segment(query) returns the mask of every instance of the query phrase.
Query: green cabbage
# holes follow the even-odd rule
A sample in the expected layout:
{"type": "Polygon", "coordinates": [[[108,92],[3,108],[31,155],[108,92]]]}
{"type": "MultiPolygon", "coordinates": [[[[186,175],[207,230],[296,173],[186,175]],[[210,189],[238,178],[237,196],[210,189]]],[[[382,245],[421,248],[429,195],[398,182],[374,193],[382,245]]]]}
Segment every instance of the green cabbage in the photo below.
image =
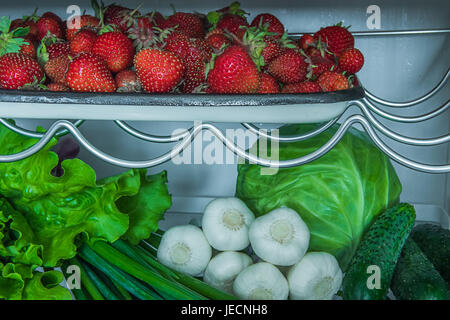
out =
{"type": "MultiPolygon", "coordinates": [[[[275,175],[261,175],[261,167],[247,163],[238,165],[236,196],[243,200],[257,216],[263,215],[278,207],[285,206],[296,210],[309,227],[311,234],[309,251],[326,251],[336,256],[341,267],[345,270],[358,245],[363,234],[379,214],[389,207],[398,202],[402,187],[394,169],[387,157],[375,147],[363,132],[352,128],[332,150],[322,157],[310,163],[297,167],[280,169],[275,175]]],[[[278,157],[282,160],[291,159],[309,154],[327,142],[337,129],[338,124],[325,132],[313,138],[293,143],[280,143],[278,157]]],[[[297,135],[313,129],[315,125],[290,125],[280,128],[280,135],[297,135]]],[[[262,154],[270,154],[270,150],[261,150],[262,154]]]]}

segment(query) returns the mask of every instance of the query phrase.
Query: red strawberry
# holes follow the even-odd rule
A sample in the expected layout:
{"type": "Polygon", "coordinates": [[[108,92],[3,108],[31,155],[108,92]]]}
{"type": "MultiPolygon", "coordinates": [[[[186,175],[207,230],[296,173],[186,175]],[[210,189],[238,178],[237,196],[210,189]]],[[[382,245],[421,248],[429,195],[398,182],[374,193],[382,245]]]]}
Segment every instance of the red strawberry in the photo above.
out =
{"type": "Polygon", "coordinates": [[[280,55],[271,61],[268,66],[268,73],[275,77],[279,81],[283,83],[292,83],[301,82],[305,78],[307,71],[307,64],[304,60],[303,56],[295,50],[291,49],[286,49],[284,53],[280,55]]]}
{"type": "MultiPolygon", "coordinates": [[[[229,46],[231,43],[230,39],[222,33],[215,33],[217,34],[213,34],[206,38],[207,43],[214,49],[216,50],[220,50],[221,48],[225,46],[229,46]]],[[[219,29],[214,29],[217,30],[221,30],[219,29]]]]}
{"type": "Polygon", "coordinates": [[[258,70],[255,64],[245,48],[236,44],[225,49],[224,52],[215,59],[213,69],[208,73],[207,80],[212,90],[216,93],[254,93],[258,90],[260,82],[258,70]]]}
{"type": "Polygon", "coordinates": [[[119,72],[115,77],[115,82],[117,89],[118,92],[140,92],[141,90],[141,85],[138,79],[136,72],[132,71],[134,70],[124,70],[119,72]]]}
{"type": "Polygon", "coordinates": [[[87,53],[92,52],[92,50],[97,38],[97,34],[93,31],[89,29],[82,29],[74,35],[73,39],[70,44],[70,52],[74,54],[82,53],[83,52],[87,53]]]}
{"type": "Polygon", "coordinates": [[[111,73],[108,69],[105,63],[99,56],[89,53],[83,53],[78,56],[70,63],[66,76],[66,80],[68,85],[71,90],[79,92],[114,92],[116,89],[114,79],[111,73]]]}
{"type": "Polygon", "coordinates": [[[49,17],[45,17],[43,16],[38,20],[37,24],[38,32],[38,40],[41,41],[46,35],[50,34],[57,38],[63,38],[63,34],[62,30],[61,25],[58,21],[53,18],[49,17]]]}
{"type": "Polygon", "coordinates": [[[263,49],[261,53],[261,54],[264,59],[265,65],[268,65],[271,61],[282,53],[283,53],[284,49],[281,44],[278,40],[272,37],[266,37],[264,41],[266,45],[263,49]]]}
{"type": "Polygon", "coordinates": [[[64,92],[69,91],[71,90],[66,86],[62,84],[58,83],[51,83],[47,85],[47,89],[50,91],[64,92]]]}
{"type": "Polygon", "coordinates": [[[270,75],[266,73],[262,72],[261,74],[260,72],[260,85],[258,89],[257,93],[262,94],[275,93],[279,93],[280,89],[278,83],[275,78],[270,75]]]}
{"type": "Polygon", "coordinates": [[[359,71],[362,67],[364,63],[364,57],[363,55],[358,49],[354,48],[350,48],[343,51],[343,52],[339,58],[339,65],[341,69],[348,72],[349,73],[355,73],[359,71]]]}
{"type": "Polygon", "coordinates": [[[137,53],[134,59],[134,63],[138,77],[144,89],[148,92],[170,92],[180,81],[183,75],[184,69],[182,62],[174,54],[156,49],[144,49],[137,53]]]}
{"type": "Polygon", "coordinates": [[[42,80],[44,74],[41,68],[35,59],[20,53],[7,53],[0,57],[0,89],[18,89],[23,86],[34,82],[38,82],[42,80]]]}
{"type": "Polygon", "coordinates": [[[134,15],[139,15],[138,12],[131,9],[116,5],[112,4],[107,7],[104,13],[104,19],[106,24],[115,25],[119,28],[120,31],[125,32],[131,27],[132,21],[134,15]]]}
{"type": "Polygon", "coordinates": [[[51,19],[55,21],[61,26],[63,23],[63,21],[59,16],[52,12],[46,12],[41,15],[41,18],[47,18],[51,19]]]}
{"type": "Polygon", "coordinates": [[[341,90],[344,90],[349,88],[349,84],[347,79],[343,74],[335,72],[330,71],[326,71],[319,77],[317,81],[323,91],[325,92],[341,90]]]}
{"type": "Polygon", "coordinates": [[[341,26],[337,25],[335,26],[331,26],[323,28],[318,31],[314,34],[314,40],[320,40],[324,44],[329,51],[339,56],[345,49],[350,48],[354,46],[354,38],[352,34],[345,28],[341,26]]]}
{"type": "Polygon", "coordinates": [[[223,15],[217,24],[217,28],[219,28],[223,30],[238,36],[239,39],[242,39],[243,33],[245,33],[245,30],[241,28],[241,26],[248,27],[249,27],[249,25],[246,19],[238,15],[228,14],[224,15],[224,17],[223,15]]]}
{"type": "Polygon", "coordinates": [[[281,92],[284,93],[312,93],[321,92],[321,88],[319,84],[316,82],[306,81],[304,82],[288,84],[283,87],[281,92]]]}
{"type": "Polygon", "coordinates": [[[49,56],[49,59],[52,59],[57,57],[63,54],[67,54],[70,53],[70,43],[68,42],[57,42],[50,44],[47,48],[47,52],[49,56]]]}
{"type": "Polygon", "coordinates": [[[108,67],[111,71],[115,73],[125,69],[131,66],[133,62],[133,58],[135,54],[135,50],[132,42],[126,35],[120,32],[108,32],[99,36],[96,40],[92,49],[93,53],[98,55],[104,59],[108,67]]]}
{"type": "Polygon", "coordinates": [[[267,25],[268,27],[267,31],[270,32],[276,33],[277,34],[273,37],[280,38],[284,33],[284,26],[280,21],[278,18],[273,15],[268,13],[263,13],[265,14],[260,14],[255,17],[251,24],[251,26],[257,26],[255,27],[267,25]]]}
{"type": "Polygon", "coordinates": [[[153,29],[155,25],[151,16],[145,15],[147,16],[140,17],[135,20],[132,27],[128,29],[127,34],[129,38],[133,40],[133,43],[137,51],[138,51],[144,48],[149,48],[154,44],[155,40],[155,33],[153,29]]]}
{"type": "Polygon", "coordinates": [[[38,31],[37,25],[36,22],[31,20],[16,19],[11,22],[10,29],[10,31],[14,30],[20,27],[24,28],[28,27],[30,31],[28,35],[33,42],[37,41],[38,31]]]}
{"type": "Polygon", "coordinates": [[[56,57],[51,59],[44,65],[44,69],[47,76],[51,81],[57,83],[66,84],[66,75],[70,62],[71,62],[69,54],[65,53],[67,54],[62,54],[56,57]]]}
{"type": "Polygon", "coordinates": [[[79,28],[76,28],[75,29],[74,23],[69,24],[74,27],[72,28],[67,29],[66,34],[66,39],[71,42],[74,38],[77,32],[83,29],[89,29],[96,30],[100,23],[99,19],[93,16],[89,15],[83,15],[81,16],[80,17],[80,23],[79,28]]]}
{"type": "Polygon", "coordinates": [[[337,69],[337,65],[332,61],[328,59],[324,58],[320,56],[315,56],[306,61],[310,63],[308,67],[308,73],[309,71],[308,77],[310,77],[313,75],[317,77],[321,75],[323,72],[328,71],[338,71],[337,69]]]}
{"type": "Polygon", "coordinates": [[[197,15],[191,13],[177,12],[172,15],[168,17],[168,18],[163,25],[163,29],[169,28],[173,28],[177,26],[177,30],[184,32],[190,37],[194,37],[203,38],[205,34],[203,24],[201,20],[197,15]]]}
{"type": "Polygon", "coordinates": [[[24,37],[24,41],[28,43],[29,44],[23,44],[20,49],[20,53],[27,55],[35,59],[36,57],[36,48],[33,42],[33,37],[29,35],[28,35],[24,37]]]}
{"type": "Polygon", "coordinates": [[[304,34],[299,40],[298,42],[301,49],[305,50],[310,46],[314,44],[315,40],[313,36],[309,34],[304,34]]]}

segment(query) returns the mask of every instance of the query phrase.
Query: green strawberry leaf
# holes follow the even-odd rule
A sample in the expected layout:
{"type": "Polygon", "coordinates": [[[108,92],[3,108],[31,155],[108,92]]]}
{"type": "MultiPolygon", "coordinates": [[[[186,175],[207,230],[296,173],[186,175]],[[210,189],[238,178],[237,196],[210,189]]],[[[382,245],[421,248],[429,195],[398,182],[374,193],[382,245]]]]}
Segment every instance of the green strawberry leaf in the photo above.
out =
{"type": "Polygon", "coordinates": [[[10,28],[11,22],[9,18],[10,17],[4,16],[3,15],[0,19],[0,32],[5,34],[8,33],[10,28]]]}
{"type": "Polygon", "coordinates": [[[15,37],[24,37],[28,35],[30,31],[30,27],[20,27],[12,31],[12,36],[15,37]]]}

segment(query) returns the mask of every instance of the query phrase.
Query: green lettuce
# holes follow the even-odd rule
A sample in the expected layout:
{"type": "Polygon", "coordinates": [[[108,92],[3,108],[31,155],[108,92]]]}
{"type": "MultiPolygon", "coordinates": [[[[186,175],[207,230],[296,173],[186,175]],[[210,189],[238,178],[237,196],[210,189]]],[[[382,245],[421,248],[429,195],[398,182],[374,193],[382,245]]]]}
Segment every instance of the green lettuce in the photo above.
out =
{"type": "Polygon", "coordinates": [[[139,193],[133,196],[126,196],[119,199],[116,204],[120,211],[128,214],[130,219],[129,223],[129,227],[123,238],[128,240],[133,244],[138,244],[141,240],[149,238],[150,234],[158,229],[158,223],[162,218],[167,209],[171,207],[172,201],[167,186],[167,172],[163,171],[158,174],[146,176],[146,170],[141,171],[141,185],[139,193]]]}
{"type": "MultiPolygon", "coordinates": [[[[58,155],[50,150],[58,142],[53,138],[41,151],[27,158],[13,163],[0,163],[0,194],[7,198],[14,208],[20,212],[29,229],[26,234],[33,235],[33,239],[27,239],[25,243],[31,242],[41,246],[43,267],[57,267],[61,260],[75,257],[77,238],[83,234],[92,240],[100,239],[113,242],[126,233],[128,238],[138,241],[149,235],[149,230],[154,231],[155,226],[171,203],[171,198],[167,190],[165,174],[147,178],[145,169],[135,169],[98,181],[95,172],[89,165],[78,159],[65,160],[61,164],[64,174],[60,177],[53,176],[50,171],[58,165],[58,155]],[[121,212],[115,203],[124,196],[131,201],[138,201],[133,210],[128,207],[129,212],[121,212]]],[[[20,135],[0,125],[0,154],[13,154],[24,150],[35,144],[37,140],[20,135]]],[[[121,201],[121,207],[126,207],[125,201],[121,201]]]]}
{"type": "MultiPolygon", "coordinates": [[[[236,196],[243,200],[257,216],[263,215],[278,207],[285,206],[296,210],[308,226],[311,233],[309,251],[326,251],[336,256],[341,267],[345,270],[358,245],[363,234],[379,214],[389,207],[398,202],[402,187],[390,160],[372,144],[368,137],[362,132],[352,128],[332,150],[322,157],[310,163],[296,167],[279,169],[275,175],[261,175],[261,167],[247,163],[239,165],[236,189],[236,196]]],[[[337,130],[336,126],[313,138],[293,143],[279,143],[279,159],[284,160],[299,157],[309,154],[326,143],[337,130]]],[[[315,125],[286,125],[279,130],[281,135],[297,135],[313,129],[315,125]]],[[[259,150],[264,154],[271,154],[270,146],[267,150],[259,150]]]]}

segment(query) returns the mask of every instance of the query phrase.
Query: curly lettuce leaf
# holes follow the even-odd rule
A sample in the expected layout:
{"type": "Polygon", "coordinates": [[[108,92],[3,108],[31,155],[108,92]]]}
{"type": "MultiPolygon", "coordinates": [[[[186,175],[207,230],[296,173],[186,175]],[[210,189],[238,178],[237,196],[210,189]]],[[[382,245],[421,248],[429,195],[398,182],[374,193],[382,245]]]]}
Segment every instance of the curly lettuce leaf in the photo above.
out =
{"type": "Polygon", "coordinates": [[[3,265],[0,261],[0,267],[1,271],[0,276],[0,299],[13,300],[18,300],[22,298],[22,292],[24,285],[24,281],[19,273],[15,272],[15,266],[10,263],[3,265]]]}
{"type": "MultiPolygon", "coordinates": [[[[279,169],[275,175],[261,175],[261,166],[246,164],[239,165],[236,192],[236,196],[243,200],[257,216],[263,215],[278,207],[285,206],[296,210],[308,226],[311,233],[309,251],[326,251],[336,256],[341,267],[345,270],[358,245],[363,234],[379,214],[397,202],[402,188],[395,171],[388,158],[373,145],[363,132],[351,129],[333,149],[319,159],[307,164],[291,168],[279,169]]],[[[296,158],[309,154],[327,142],[339,127],[335,126],[322,134],[306,140],[293,143],[280,143],[278,157],[282,160],[296,158]]],[[[280,135],[298,135],[314,129],[314,125],[290,125],[280,128],[280,135]]]]}
{"type": "Polygon", "coordinates": [[[72,300],[72,296],[68,289],[67,289],[59,284],[64,280],[64,276],[61,272],[55,270],[44,272],[37,272],[35,273],[33,278],[27,281],[24,286],[22,299],[27,300],[72,300]]]}
{"type": "MultiPolygon", "coordinates": [[[[21,227],[25,229],[20,234],[34,236],[23,240],[24,245],[31,243],[42,247],[42,265],[48,267],[55,267],[61,259],[67,259],[76,255],[75,239],[81,234],[85,234],[90,238],[97,238],[108,241],[115,241],[128,230],[129,217],[117,209],[115,203],[121,196],[131,196],[138,193],[140,186],[140,175],[138,171],[131,170],[97,183],[95,171],[88,165],[79,159],[64,160],[61,165],[64,173],[61,177],[56,177],[51,174],[52,169],[58,164],[58,156],[49,149],[56,144],[57,139],[52,139],[41,151],[25,159],[12,163],[0,163],[0,194],[8,198],[14,208],[22,213],[16,217],[21,227]]],[[[11,131],[4,126],[0,126],[0,154],[11,154],[23,151],[33,145],[37,140],[22,136],[11,131]]],[[[25,253],[21,258],[27,258],[25,253]]]]}
{"type": "Polygon", "coordinates": [[[141,186],[139,193],[137,195],[120,198],[116,203],[120,211],[129,214],[130,222],[129,228],[123,237],[128,240],[133,244],[138,244],[141,240],[149,238],[150,234],[158,229],[158,223],[163,217],[166,210],[170,208],[172,201],[167,185],[167,172],[163,171],[158,174],[146,176],[146,169],[140,170],[141,186]]]}

